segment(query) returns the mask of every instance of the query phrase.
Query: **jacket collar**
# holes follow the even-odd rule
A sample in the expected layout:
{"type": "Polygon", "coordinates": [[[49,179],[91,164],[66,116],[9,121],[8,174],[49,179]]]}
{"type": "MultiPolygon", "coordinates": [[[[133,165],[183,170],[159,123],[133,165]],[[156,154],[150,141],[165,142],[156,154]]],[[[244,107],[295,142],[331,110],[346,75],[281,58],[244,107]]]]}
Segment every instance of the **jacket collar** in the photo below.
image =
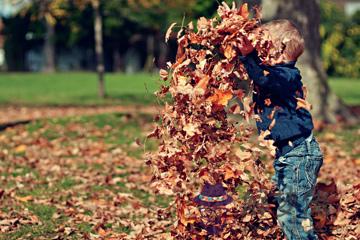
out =
{"type": "Polygon", "coordinates": [[[272,66],[279,67],[291,67],[291,68],[295,67],[296,61],[289,61],[289,62],[278,64],[272,66]]]}

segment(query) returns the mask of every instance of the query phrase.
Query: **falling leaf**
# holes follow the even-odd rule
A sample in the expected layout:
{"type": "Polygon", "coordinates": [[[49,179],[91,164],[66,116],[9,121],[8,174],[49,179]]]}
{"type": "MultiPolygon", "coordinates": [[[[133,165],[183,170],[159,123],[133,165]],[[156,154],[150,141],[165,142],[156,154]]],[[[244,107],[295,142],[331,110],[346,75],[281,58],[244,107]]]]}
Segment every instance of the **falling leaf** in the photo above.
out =
{"type": "Polygon", "coordinates": [[[240,7],[240,15],[245,19],[247,19],[249,16],[249,12],[248,5],[249,4],[245,3],[240,7]]]}
{"type": "Polygon", "coordinates": [[[201,17],[197,22],[197,27],[199,31],[205,30],[211,27],[211,24],[209,20],[204,17],[201,17]]]}
{"type": "Polygon", "coordinates": [[[270,98],[266,98],[265,100],[265,104],[266,106],[270,106],[271,104],[271,99],[270,98]]]}
{"type": "Polygon", "coordinates": [[[242,221],[246,223],[251,221],[252,217],[250,214],[247,214],[243,219],[242,221]]]}
{"type": "Polygon", "coordinates": [[[167,80],[168,76],[168,72],[166,70],[162,69],[161,68],[159,73],[162,80],[163,78],[164,81],[167,80]]]}
{"type": "Polygon", "coordinates": [[[207,100],[213,103],[214,104],[218,105],[225,106],[229,103],[227,102],[233,98],[233,95],[231,91],[227,91],[217,90],[216,88],[214,95],[210,96],[207,100]]]}
{"type": "Polygon", "coordinates": [[[271,122],[268,128],[270,131],[272,130],[276,123],[276,119],[274,118],[271,122]]]}
{"type": "Polygon", "coordinates": [[[237,157],[238,157],[242,160],[244,161],[245,160],[251,159],[252,156],[251,152],[240,150],[242,149],[237,149],[235,153],[237,157]]]}
{"type": "Polygon", "coordinates": [[[195,134],[199,134],[200,132],[197,125],[195,124],[190,123],[186,124],[183,128],[183,129],[186,133],[186,135],[191,137],[195,135],[195,134]]]}
{"type": "Polygon", "coordinates": [[[169,42],[168,41],[172,32],[173,27],[178,23],[175,22],[171,24],[166,33],[165,38],[165,42],[169,42]]]}
{"type": "Polygon", "coordinates": [[[305,100],[301,98],[296,98],[297,100],[297,105],[296,110],[301,109],[299,108],[303,108],[309,111],[311,111],[312,107],[312,105],[308,102],[305,100]]]}
{"type": "Polygon", "coordinates": [[[198,94],[202,95],[206,92],[207,88],[210,78],[209,76],[206,76],[200,80],[195,87],[195,91],[196,90],[198,94]]]}
{"type": "Polygon", "coordinates": [[[231,45],[227,45],[227,46],[224,51],[224,54],[227,59],[232,59],[236,56],[236,52],[232,46],[231,45]]]}

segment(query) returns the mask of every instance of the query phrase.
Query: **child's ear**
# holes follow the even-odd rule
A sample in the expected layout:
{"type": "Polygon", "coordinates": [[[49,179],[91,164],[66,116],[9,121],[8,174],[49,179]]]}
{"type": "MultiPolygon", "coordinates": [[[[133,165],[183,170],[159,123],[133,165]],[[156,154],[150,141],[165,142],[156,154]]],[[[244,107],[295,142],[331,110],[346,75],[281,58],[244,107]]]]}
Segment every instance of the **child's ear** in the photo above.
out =
{"type": "Polygon", "coordinates": [[[271,63],[273,65],[284,63],[286,59],[285,58],[283,54],[281,55],[276,59],[273,59],[271,63]]]}

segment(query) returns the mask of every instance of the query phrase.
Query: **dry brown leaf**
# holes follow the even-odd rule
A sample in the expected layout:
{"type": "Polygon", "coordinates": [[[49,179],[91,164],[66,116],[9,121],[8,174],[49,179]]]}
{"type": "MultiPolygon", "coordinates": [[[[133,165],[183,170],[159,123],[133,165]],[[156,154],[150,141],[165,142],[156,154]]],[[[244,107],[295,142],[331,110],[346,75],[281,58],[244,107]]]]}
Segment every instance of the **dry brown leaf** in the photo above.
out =
{"type": "Polygon", "coordinates": [[[172,32],[173,27],[178,23],[175,22],[171,24],[166,33],[165,38],[165,42],[169,42],[168,41],[172,32]]]}

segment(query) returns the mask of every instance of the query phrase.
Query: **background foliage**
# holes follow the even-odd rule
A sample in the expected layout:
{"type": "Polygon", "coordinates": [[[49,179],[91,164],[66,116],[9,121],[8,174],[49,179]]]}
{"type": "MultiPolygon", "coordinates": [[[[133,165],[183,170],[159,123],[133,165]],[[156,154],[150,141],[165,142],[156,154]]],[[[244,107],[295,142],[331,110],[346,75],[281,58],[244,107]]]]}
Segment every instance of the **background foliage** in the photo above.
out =
{"type": "MultiPolygon", "coordinates": [[[[123,57],[129,47],[136,47],[143,57],[141,65],[145,69],[146,61],[154,58],[159,59],[161,54],[165,54],[165,58],[174,58],[176,48],[174,40],[170,42],[167,50],[163,53],[162,39],[167,28],[172,22],[187,23],[201,16],[210,17],[214,14],[218,3],[214,1],[205,1],[193,0],[189,1],[179,0],[174,1],[162,0],[145,1],[141,0],[111,0],[105,1],[101,0],[101,10],[104,21],[104,34],[105,64],[109,71],[125,70],[123,67],[114,67],[115,62],[123,57]],[[149,49],[147,42],[151,36],[155,39],[155,45],[153,50],[149,49]]],[[[75,1],[59,0],[53,2],[46,8],[41,8],[37,1],[22,11],[18,15],[5,19],[5,28],[4,32],[7,40],[5,45],[9,70],[25,70],[24,62],[19,60],[24,58],[24,52],[35,47],[39,47],[43,44],[46,33],[43,17],[55,25],[55,33],[54,40],[57,52],[77,47],[88,49],[90,52],[94,52],[93,25],[93,11],[88,1],[79,0],[75,1]]],[[[358,42],[360,42],[360,11],[351,16],[346,16],[343,10],[329,0],[321,0],[321,20],[322,56],[327,73],[331,76],[350,77],[360,77],[360,48],[358,42]]],[[[94,69],[94,63],[90,61],[82,65],[83,69],[94,69]]],[[[165,63],[154,62],[157,66],[165,63]]]]}
{"type": "Polygon", "coordinates": [[[360,76],[360,44],[359,46],[360,38],[360,11],[358,11],[352,16],[346,16],[344,12],[333,3],[327,0],[323,0],[321,3],[321,26],[320,31],[322,39],[322,56],[325,67],[329,75],[337,76],[358,77],[360,76]]]}

